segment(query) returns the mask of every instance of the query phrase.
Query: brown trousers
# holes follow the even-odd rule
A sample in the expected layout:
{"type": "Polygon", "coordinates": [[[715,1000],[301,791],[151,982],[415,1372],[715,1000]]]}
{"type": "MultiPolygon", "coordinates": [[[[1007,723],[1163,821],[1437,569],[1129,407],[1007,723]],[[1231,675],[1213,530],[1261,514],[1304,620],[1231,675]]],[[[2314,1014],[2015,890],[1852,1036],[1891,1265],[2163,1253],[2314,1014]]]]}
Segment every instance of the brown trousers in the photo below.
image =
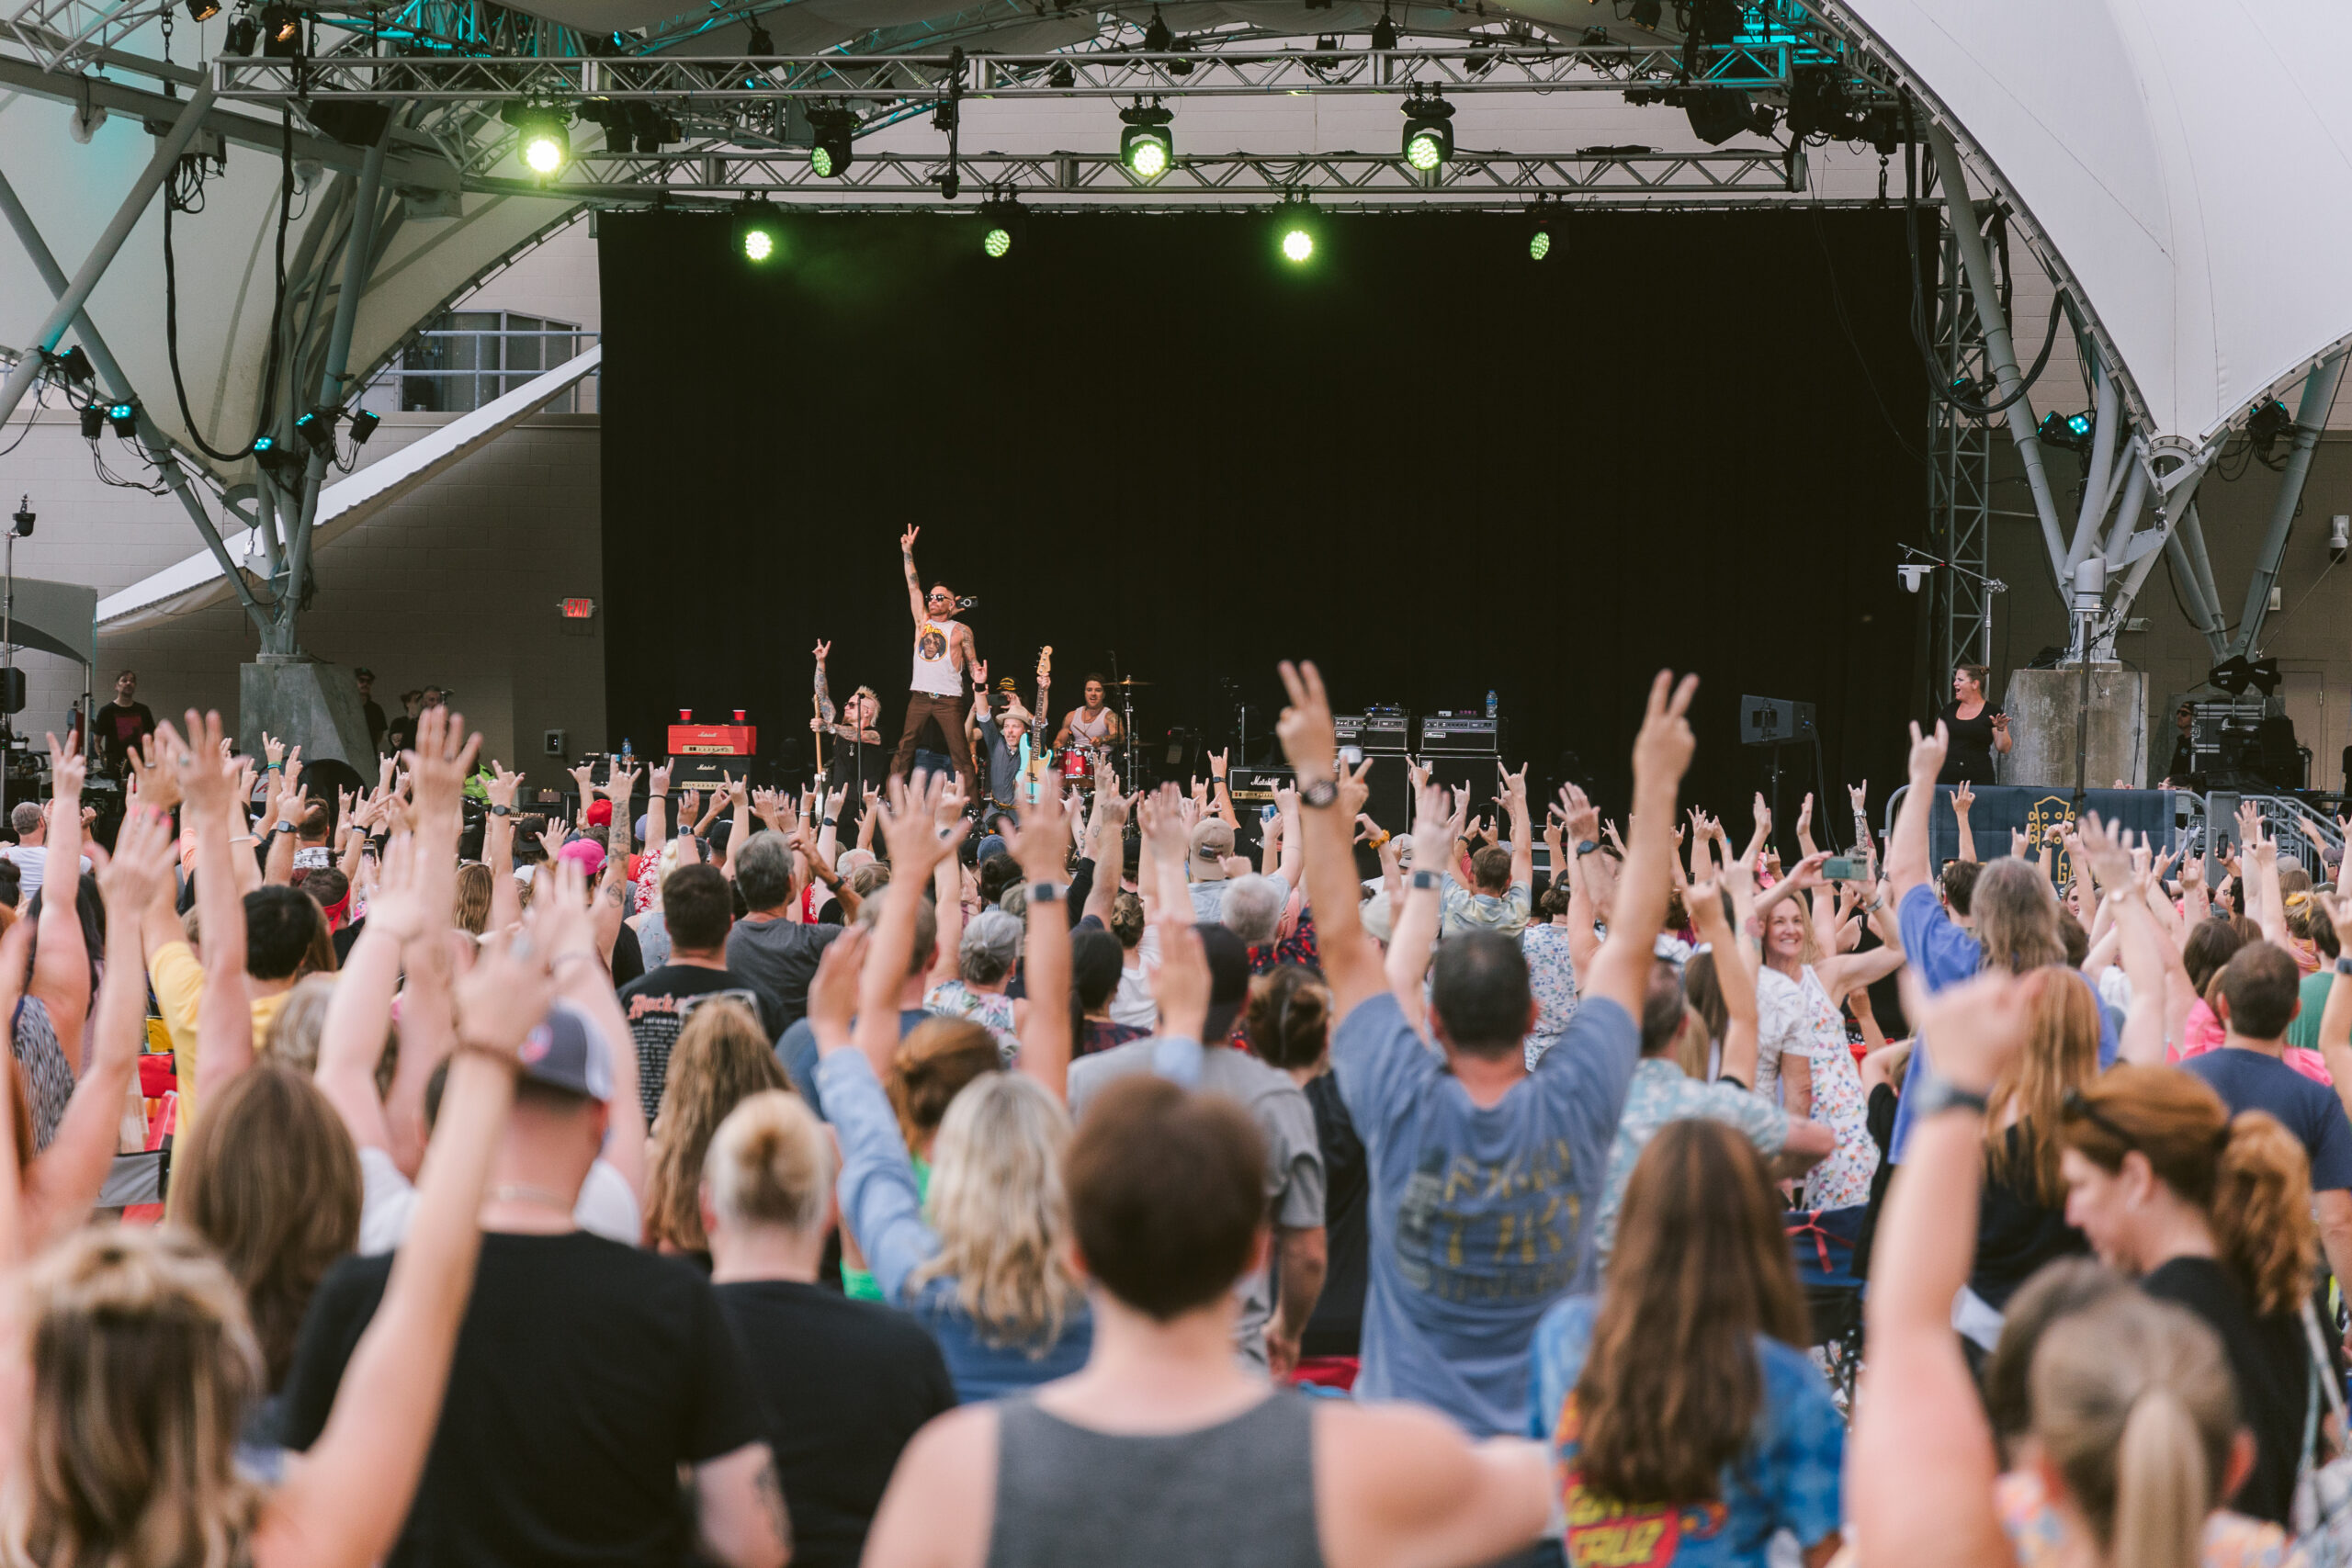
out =
{"type": "Polygon", "coordinates": [[[965,732],[964,720],[969,694],[944,696],[910,691],[905,721],[889,773],[893,777],[905,775],[913,761],[918,738],[926,718],[935,718],[946,742],[947,753],[957,773],[959,783],[967,800],[975,795],[977,787],[975,764],[965,732]]]}

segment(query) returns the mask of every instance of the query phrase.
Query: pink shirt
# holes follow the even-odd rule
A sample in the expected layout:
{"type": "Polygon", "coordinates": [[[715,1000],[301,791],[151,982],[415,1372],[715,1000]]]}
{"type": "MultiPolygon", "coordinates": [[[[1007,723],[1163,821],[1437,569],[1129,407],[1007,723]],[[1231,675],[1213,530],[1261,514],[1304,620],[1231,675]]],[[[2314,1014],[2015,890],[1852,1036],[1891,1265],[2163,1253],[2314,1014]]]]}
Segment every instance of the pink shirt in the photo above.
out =
{"type": "MultiPolygon", "coordinates": [[[[2183,1039],[2168,1051],[2168,1061],[2176,1063],[2222,1047],[2227,1032],[2208,1004],[2200,998],[2184,1022],[2183,1039]]],[[[2321,1053],[2308,1048],[2287,1047],[2281,1056],[2285,1064],[2298,1073],[2324,1086],[2333,1087],[2321,1053]]]]}

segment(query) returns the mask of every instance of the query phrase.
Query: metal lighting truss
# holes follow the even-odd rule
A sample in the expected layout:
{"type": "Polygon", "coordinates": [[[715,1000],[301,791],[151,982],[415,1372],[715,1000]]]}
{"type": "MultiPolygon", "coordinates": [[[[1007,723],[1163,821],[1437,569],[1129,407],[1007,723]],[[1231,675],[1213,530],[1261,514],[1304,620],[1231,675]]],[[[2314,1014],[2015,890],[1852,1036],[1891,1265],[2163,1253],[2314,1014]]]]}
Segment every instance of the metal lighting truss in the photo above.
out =
{"type": "MultiPolygon", "coordinates": [[[[1989,420],[1969,418],[1942,396],[1928,399],[1928,552],[1945,565],[1929,577],[1935,644],[1928,677],[1930,708],[1940,705],[1951,671],[1961,662],[1991,662],[1992,581],[1989,574],[1992,425],[1989,420]]],[[[1947,387],[1965,384],[1973,397],[1990,379],[1985,337],[1950,225],[1939,222],[1939,262],[1931,308],[1934,359],[1947,387]]]]}
{"type": "MultiPolygon", "coordinates": [[[[1312,194],[1320,205],[1517,206],[1538,195],[1574,196],[1581,205],[1701,204],[1747,200],[1790,189],[1787,166],[1777,149],[1669,154],[1621,147],[1556,154],[1457,154],[1427,176],[1391,154],[1183,154],[1160,179],[1147,183],[1132,175],[1115,152],[1032,154],[966,153],[956,161],[966,184],[1003,195],[1182,209],[1312,194]]],[[[563,179],[541,189],[601,204],[644,205],[657,197],[726,199],[762,196],[803,208],[869,208],[937,202],[945,157],[933,154],[864,153],[842,179],[818,178],[801,151],[701,152],[690,149],[643,155],[595,151],[578,155],[563,179]]]]}
{"type": "MultiPolygon", "coordinates": [[[[1355,48],[1028,54],[941,53],[503,58],[337,53],[302,61],[223,55],[214,62],[216,91],[223,99],[273,104],[296,98],[396,97],[404,102],[599,98],[714,106],[796,98],[889,103],[956,94],[971,99],[1261,96],[1271,94],[1389,95],[1426,88],[1448,95],[1664,88],[1681,85],[1679,48],[1610,44],[1586,47],[1510,46],[1374,51],[1355,48]]],[[[1783,43],[1712,50],[1697,63],[1686,85],[1759,93],[1788,91],[1797,47],[1783,43]]]]}

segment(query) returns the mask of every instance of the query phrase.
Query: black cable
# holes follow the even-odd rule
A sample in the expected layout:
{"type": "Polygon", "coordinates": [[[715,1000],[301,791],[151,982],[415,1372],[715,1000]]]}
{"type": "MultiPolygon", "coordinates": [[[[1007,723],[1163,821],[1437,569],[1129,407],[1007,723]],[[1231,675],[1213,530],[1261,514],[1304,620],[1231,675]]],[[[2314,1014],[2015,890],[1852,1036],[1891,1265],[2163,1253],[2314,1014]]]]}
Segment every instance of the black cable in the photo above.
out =
{"type": "MultiPolygon", "coordinates": [[[[1994,402],[1981,403],[1955,393],[1945,383],[1945,367],[1938,364],[1929,338],[1921,287],[1917,239],[1917,179],[1910,146],[1906,145],[1904,162],[1905,175],[1905,223],[1912,294],[1911,328],[1932,391],[1937,397],[1970,418],[1984,419],[2005,411],[2026,397],[2045,369],[2052,351],[2064,301],[2063,291],[2054,292],[2043,344],[2031,367],[2012,392],[1994,402]]],[[[1905,100],[1906,129],[1910,117],[1909,101],[1905,100]]]]}
{"type": "Polygon", "coordinates": [[[261,434],[268,431],[274,416],[287,286],[285,254],[287,234],[291,214],[292,177],[290,107],[281,107],[281,173],[278,218],[275,246],[276,289],[271,320],[270,344],[256,434],[236,452],[225,451],[211,446],[198,427],[187,395],[178,350],[176,321],[176,279],[173,214],[183,199],[176,190],[166,192],[164,224],[164,256],[166,288],[166,344],[175,393],[184,423],[195,446],[217,462],[236,462],[251,456],[261,434]]]}

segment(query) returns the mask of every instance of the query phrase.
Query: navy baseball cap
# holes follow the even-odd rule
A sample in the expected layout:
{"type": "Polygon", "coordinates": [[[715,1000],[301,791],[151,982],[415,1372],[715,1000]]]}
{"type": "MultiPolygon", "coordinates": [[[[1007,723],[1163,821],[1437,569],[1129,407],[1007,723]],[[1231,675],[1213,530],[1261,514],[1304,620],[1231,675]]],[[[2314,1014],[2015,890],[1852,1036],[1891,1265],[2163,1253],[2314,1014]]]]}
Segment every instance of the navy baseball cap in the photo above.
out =
{"type": "Polygon", "coordinates": [[[526,1036],[518,1050],[523,1073],[534,1081],[603,1103],[610,1101],[613,1091],[612,1069],[607,1043],[585,1013],[564,1000],[552,1001],[547,1017],[526,1036]]]}

